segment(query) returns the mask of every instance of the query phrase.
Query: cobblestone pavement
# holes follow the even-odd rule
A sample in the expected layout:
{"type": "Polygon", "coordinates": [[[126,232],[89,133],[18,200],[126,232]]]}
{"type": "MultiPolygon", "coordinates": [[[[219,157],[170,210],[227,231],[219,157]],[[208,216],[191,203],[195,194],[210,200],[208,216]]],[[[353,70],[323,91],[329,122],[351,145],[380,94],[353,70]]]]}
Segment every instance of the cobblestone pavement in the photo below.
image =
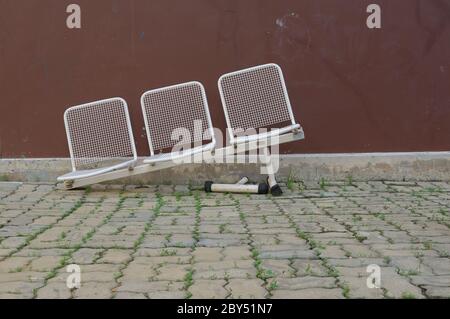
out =
{"type": "Polygon", "coordinates": [[[290,183],[283,187],[285,194],[281,197],[252,195],[209,194],[183,186],[96,186],[86,190],[66,191],[50,184],[0,183],[0,298],[419,298],[450,297],[450,183],[357,182],[327,183],[316,184],[290,183]],[[66,284],[68,264],[78,264],[81,270],[81,289],[69,289],[66,284]],[[367,265],[378,264],[381,270],[381,288],[368,289],[367,265]]]}

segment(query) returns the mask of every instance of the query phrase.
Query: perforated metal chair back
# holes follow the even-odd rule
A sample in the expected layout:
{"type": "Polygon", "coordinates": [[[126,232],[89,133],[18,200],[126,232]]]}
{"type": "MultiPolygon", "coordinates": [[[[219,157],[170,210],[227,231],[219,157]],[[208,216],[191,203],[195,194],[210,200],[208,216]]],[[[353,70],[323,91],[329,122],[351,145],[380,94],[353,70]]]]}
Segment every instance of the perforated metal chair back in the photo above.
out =
{"type": "Polygon", "coordinates": [[[137,159],[137,155],[126,101],[121,98],[112,98],[72,107],[66,110],[64,118],[73,171],[96,168],[103,166],[110,166],[114,164],[132,161],[137,159]]]}
{"type": "Polygon", "coordinates": [[[190,133],[190,141],[192,145],[201,143],[208,141],[215,143],[214,133],[205,92],[203,85],[198,82],[190,82],[153,90],[144,93],[141,98],[141,103],[151,155],[159,153],[170,153],[170,148],[180,144],[177,134],[173,134],[176,130],[185,129],[190,133]]]}
{"type": "Polygon", "coordinates": [[[292,110],[283,75],[281,68],[275,64],[267,64],[250,68],[226,74],[220,77],[218,84],[223,107],[231,140],[233,142],[238,131],[242,130],[267,128],[278,127],[297,127],[292,110]]]}

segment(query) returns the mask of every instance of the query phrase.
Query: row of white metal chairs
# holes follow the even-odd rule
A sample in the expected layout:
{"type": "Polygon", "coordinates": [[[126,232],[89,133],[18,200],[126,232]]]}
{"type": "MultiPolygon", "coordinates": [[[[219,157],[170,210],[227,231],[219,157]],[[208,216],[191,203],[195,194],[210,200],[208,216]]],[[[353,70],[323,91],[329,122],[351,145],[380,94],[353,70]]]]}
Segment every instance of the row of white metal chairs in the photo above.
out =
{"type": "MultiPolygon", "coordinates": [[[[214,150],[216,146],[216,139],[204,87],[200,82],[189,82],[144,92],[141,98],[141,105],[150,154],[142,163],[152,165],[214,150]],[[175,137],[186,131],[191,138],[188,142],[196,147],[187,146],[178,151],[172,150],[181,142],[175,137]]],[[[65,111],[64,119],[72,166],[72,172],[59,177],[58,181],[72,181],[100,175],[126,168],[132,170],[138,159],[127,103],[123,98],[113,98],[71,107],[65,111]]],[[[278,65],[271,63],[226,74],[220,77],[218,85],[228,130],[230,145],[246,143],[301,130],[301,126],[295,120],[282,71],[278,65]],[[254,133],[243,135],[239,133],[252,128],[254,133]],[[261,129],[272,129],[261,134],[261,129]]]]}

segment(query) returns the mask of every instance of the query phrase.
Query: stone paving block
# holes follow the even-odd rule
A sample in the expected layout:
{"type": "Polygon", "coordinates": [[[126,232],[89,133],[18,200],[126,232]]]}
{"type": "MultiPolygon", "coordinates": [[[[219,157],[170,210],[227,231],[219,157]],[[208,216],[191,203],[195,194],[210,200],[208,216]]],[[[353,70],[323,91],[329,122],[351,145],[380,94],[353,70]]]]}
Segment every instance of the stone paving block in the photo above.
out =
{"type": "Polygon", "coordinates": [[[253,235],[252,238],[256,246],[267,245],[276,245],[278,242],[275,235],[253,235]]]}
{"type": "Polygon", "coordinates": [[[283,250],[277,251],[273,250],[269,251],[261,251],[259,255],[260,259],[313,259],[316,257],[315,253],[311,250],[297,250],[293,249],[291,250],[283,250]]]}
{"type": "Polygon", "coordinates": [[[325,249],[320,249],[320,253],[321,257],[326,258],[342,259],[346,259],[349,257],[348,256],[344,250],[337,246],[326,246],[325,249]]]}
{"type": "Polygon", "coordinates": [[[189,291],[192,295],[192,299],[222,299],[226,298],[229,293],[224,287],[226,284],[226,280],[196,280],[190,288],[189,286],[189,291]]]}
{"type": "Polygon", "coordinates": [[[127,262],[132,259],[131,258],[131,254],[132,252],[128,250],[114,249],[108,249],[103,255],[97,262],[99,263],[103,263],[122,264],[127,262]]]}
{"type": "Polygon", "coordinates": [[[15,272],[11,273],[11,272],[6,273],[0,272],[0,283],[9,282],[20,282],[18,281],[27,282],[39,282],[43,283],[48,274],[47,272],[38,272],[26,271],[22,271],[20,272],[15,272]]]}
{"type": "Polygon", "coordinates": [[[54,257],[67,255],[69,253],[69,249],[61,248],[38,249],[36,249],[28,248],[24,248],[14,253],[15,258],[16,257],[30,257],[34,258],[46,256],[54,256],[54,257]]]}
{"type": "Polygon", "coordinates": [[[437,250],[443,254],[447,256],[450,256],[450,244],[435,244],[434,243],[433,248],[437,250]]]}
{"type": "Polygon", "coordinates": [[[90,264],[94,263],[95,260],[99,259],[100,256],[104,250],[102,249],[81,248],[72,254],[72,262],[78,264],[90,264]]]}
{"type": "Polygon", "coordinates": [[[236,269],[240,268],[244,269],[248,268],[252,268],[254,264],[254,260],[223,260],[225,261],[211,262],[198,262],[194,264],[194,269],[199,271],[206,270],[219,270],[236,269]]]}
{"type": "Polygon", "coordinates": [[[205,262],[220,261],[225,256],[221,253],[223,249],[221,248],[200,247],[199,247],[198,246],[193,253],[196,262],[205,262]]]}
{"type": "Polygon", "coordinates": [[[342,290],[338,288],[330,288],[332,289],[324,288],[310,288],[312,289],[290,290],[274,290],[272,298],[277,299],[344,299],[344,296],[342,294],[342,290]]]}
{"type": "Polygon", "coordinates": [[[120,292],[114,296],[114,299],[147,299],[147,297],[142,293],[121,292],[120,292]]]}
{"type": "Polygon", "coordinates": [[[387,277],[386,276],[380,280],[382,280],[381,284],[383,288],[387,290],[386,296],[393,298],[400,298],[407,299],[412,298],[419,299],[424,298],[421,289],[413,285],[405,278],[399,276],[387,277]]]}
{"type": "MultiPolygon", "coordinates": [[[[269,296],[263,281],[257,278],[257,272],[265,271],[269,278],[266,283],[275,298],[312,298],[343,298],[343,292],[349,298],[447,298],[450,281],[448,215],[449,192],[429,192],[438,184],[426,182],[408,183],[394,181],[389,183],[377,182],[354,183],[356,187],[334,182],[322,190],[319,183],[307,184],[304,191],[287,189],[283,197],[277,198],[252,195],[205,194],[201,191],[194,196],[189,187],[169,185],[144,188],[131,185],[95,185],[87,195],[85,191],[67,191],[45,184],[19,184],[15,193],[0,190],[0,287],[0,298],[34,298],[34,289],[38,298],[185,298],[190,295],[205,299],[209,294],[219,297],[241,295],[269,296]],[[65,262],[80,264],[84,292],[75,291],[70,296],[64,287],[67,274],[65,267],[58,268],[56,276],[45,281],[46,277],[65,257],[65,262]],[[368,274],[365,268],[372,263],[381,266],[384,291],[368,289],[365,284],[368,274]],[[188,292],[184,289],[185,277],[191,268],[193,272],[193,283],[188,292]],[[164,198],[157,217],[154,210],[160,201],[156,195],[157,189],[164,198]],[[200,224],[196,218],[197,200],[201,201],[200,224]],[[62,216],[83,199],[83,204],[67,216],[62,216]],[[27,238],[40,232],[30,243],[27,238]],[[139,237],[145,232],[144,241],[139,237]]],[[[440,190],[450,190],[450,183],[439,183],[440,190]]]]}
{"type": "Polygon", "coordinates": [[[191,249],[189,248],[178,248],[180,247],[167,249],[168,248],[145,248],[141,247],[132,255],[135,257],[155,257],[164,255],[168,253],[170,254],[174,254],[174,256],[190,256],[191,249]]]}
{"type": "Polygon", "coordinates": [[[390,265],[392,265],[398,268],[401,272],[406,274],[408,275],[427,274],[431,274],[432,272],[431,268],[428,266],[422,263],[422,262],[419,258],[413,257],[391,257],[390,260],[390,265]]]}
{"type": "Polygon", "coordinates": [[[351,256],[356,258],[363,257],[379,257],[379,253],[370,249],[370,248],[365,245],[359,244],[355,244],[351,245],[347,244],[343,244],[342,247],[343,250],[350,253],[351,256]]]}
{"type": "Polygon", "coordinates": [[[292,262],[291,266],[295,271],[296,269],[295,275],[298,276],[327,276],[328,272],[327,268],[325,268],[320,260],[305,260],[297,259],[292,262]]]}
{"type": "Polygon", "coordinates": [[[162,292],[162,291],[166,292],[169,291],[173,292],[182,291],[184,285],[182,282],[164,281],[147,281],[149,282],[141,281],[126,281],[122,282],[120,286],[114,289],[115,292],[124,292],[145,293],[162,292]]]}
{"type": "Polygon", "coordinates": [[[424,258],[424,259],[423,263],[431,268],[434,274],[439,275],[450,275],[450,259],[448,258],[424,258]]]}
{"type": "Polygon", "coordinates": [[[247,242],[245,239],[233,238],[203,238],[198,242],[198,246],[203,247],[219,247],[234,246],[246,243],[247,242]]]}
{"type": "Polygon", "coordinates": [[[10,255],[13,251],[14,253],[14,249],[12,248],[8,249],[0,248],[0,260],[1,258],[1,257],[5,257],[10,255]]]}
{"type": "Polygon", "coordinates": [[[47,272],[57,267],[62,259],[62,257],[58,256],[43,256],[32,260],[29,267],[32,271],[43,272],[47,271],[47,272]]]}
{"type": "MultiPolygon", "coordinates": [[[[83,268],[80,269],[82,269],[81,278],[83,283],[90,283],[94,282],[103,284],[104,283],[110,283],[114,281],[115,277],[118,273],[118,272],[113,273],[111,272],[83,272],[83,268]]],[[[66,280],[67,278],[69,274],[65,275],[66,280]]]]}
{"type": "Polygon", "coordinates": [[[17,248],[23,245],[26,241],[26,237],[9,237],[1,241],[0,248],[6,249],[11,248],[17,248]]]}
{"type": "Polygon", "coordinates": [[[265,283],[259,279],[242,279],[244,280],[231,279],[228,283],[225,288],[230,292],[231,298],[246,299],[260,299],[266,297],[267,291],[261,286],[265,283]]]}
{"type": "Polygon", "coordinates": [[[336,279],[332,277],[322,277],[304,276],[306,277],[284,278],[277,278],[276,280],[278,285],[277,289],[284,290],[294,290],[314,288],[337,288],[336,279]]]}
{"type": "Polygon", "coordinates": [[[192,237],[191,235],[174,234],[173,236],[172,234],[170,241],[169,240],[166,244],[167,247],[189,247],[193,246],[195,241],[192,237]]]}
{"type": "Polygon", "coordinates": [[[31,261],[34,258],[28,257],[9,257],[4,260],[0,262],[0,273],[17,272],[24,270],[31,261]]]}
{"type": "Polygon", "coordinates": [[[263,269],[268,270],[272,273],[277,277],[291,277],[295,274],[295,269],[290,266],[291,262],[290,260],[285,260],[267,259],[263,259],[261,265],[263,269]]]}
{"type": "Polygon", "coordinates": [[[35,295],[31,292],[24,292],[15,294],[13,293],[1,293],[0,291],[0,299],[32,299],[34,296],[35,295]]]}
{"type": "Polygon", "coordinates": [[[188,271],[188,267],[185,265],[172,264],[168,264],[160,267],[156,269],[156,275],[152,278],[153,280],[162,281],[183,281],[188,271]]]}
{"type": "Polygon", "coordinates": [[[187,297],[185,292],[183,291],[178,290],[176,291],[164,291],[148,292],[147,295],[149,299],[184,299],[187,297]]]}
{"type": "Polygon", "coordinates": [[[137,280],[148,281],[152,278],[157,274],[155,270],[156,266],[156,264],[137,264],[133,262],[126,267],[126,268],[122,270],[123,278],[119,279],[122,281],[137,280]]]}
{"type": "Polygon", "coordinates": [[[57,222],[58,218],[57,216],[43,216],[36,218],[33,222],[34,225],[45,225],[45,226],[53,224],[57,222]]]}
{"type": "Polygon", "coordinates": [[[418,275],[414,276],[411,276],[411,281],[414,285],[419,286],[433,286],[446,287],[450,287],[450,275],[443,275],[439,276],[431,275],[418,275]]]}
{"type": "Polygon", "coordinates": [[[427,286],[426,285],[422,287],[425,289],[425,295],[431,298],[442,298],[449,299],[450,297],[450,287],[445,287],[427,286]]]}
{"type": "Polygon", "coordinates": [[[73,295],[75,299],[108,299],[112,298],[113,294],[112,289],[117,285],[114,283],[105,283],[99,286],[98,283],[85,283],[87,284],[82,284],[80,288],[73,291],[73,295]]]}
{"type": "Polygon", "coordinates": [[[342,276],[338,278],[341,284],[348,288],[348,298],[360,298],[375,299],[379,299],[384,298],[384,292],[381,288],[368,288],[367,281],[368,277],[360,276],[362,277],[342,276]]]}
{"type": "Polygon", "coordinates": [[[0,288],[0,294],[5,294],[3,293],[12,294],[27,294],[32,293],[34,289],[38,288],[43,284],[40,282],[31,282],[21,281],[18,281],[14,282],[9,282],[1,283],[0,288]]]}
{"type": "Polygon", "coordinates": [[[36,297],[39,299],[70,299],[72,296],[71,289],[70,289],[63,283],[50,283],[45,286],[41,288],[37,291],[36,297]]]}
{"type": "Polygon", "coordinates": [[[251,258],[251,256],[250,247],[246,246],[228,246],[230,247],[225,247],[222,252],[223,255],[225,260],[232,260],[247,259],[251,258]]]}

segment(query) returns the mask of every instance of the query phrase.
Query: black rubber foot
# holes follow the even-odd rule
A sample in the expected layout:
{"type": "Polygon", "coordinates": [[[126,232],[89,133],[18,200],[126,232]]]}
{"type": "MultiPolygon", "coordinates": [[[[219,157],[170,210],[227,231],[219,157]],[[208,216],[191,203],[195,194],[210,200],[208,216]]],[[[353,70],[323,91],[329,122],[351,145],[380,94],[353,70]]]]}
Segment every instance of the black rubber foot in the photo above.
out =
{"type": "Polygon", "coordinates": [[[281,187],[277,184],[271,188],[270,191],[273,196],[281,196],[283,193],[281,187]]]}
{"type": "Polygon", "coordinates": [[[269,190],[269,185],[265,183],[262,183],[258,185],[258,194],[268,194],[269,190]]]}
{"type": "Polygon", "coordinates": [[[213,184],[213,182],[211,181],[206,181],[205,184],[205,192],[209,193],[212,192],[211,188],[213,184]]]}

